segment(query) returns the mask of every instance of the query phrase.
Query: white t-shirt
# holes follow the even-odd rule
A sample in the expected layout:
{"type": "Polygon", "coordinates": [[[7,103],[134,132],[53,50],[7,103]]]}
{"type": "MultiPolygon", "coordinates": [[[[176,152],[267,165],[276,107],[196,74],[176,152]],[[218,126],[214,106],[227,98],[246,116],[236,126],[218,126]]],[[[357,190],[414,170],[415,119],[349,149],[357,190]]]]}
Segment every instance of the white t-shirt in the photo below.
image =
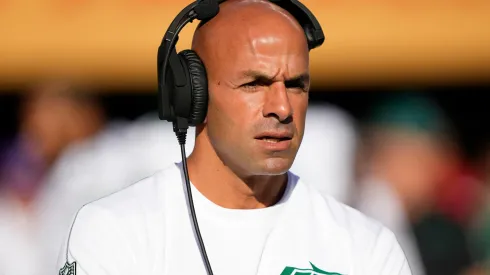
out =
{"type": "MultiPolygon", "coordinates": [[[[330,197],[324,197],[313,188],[301,182],[297,176],[289,172],[288,188],[281,201],[274,206],[265,209],[243,210],[224,209],[209,201],[193,187],[192,191],[199,225],[214,274],[255,275],[281,275],[300,274],[399,275],[411,275],[405,256],[392,232],[359,212],[338,202],[330,197]]],[[[86,205],[78,212],[59,259],[58,268],[66,267],[61,274],[69,274],[70,266],[76,268],[76,275],[122,275],[143,274],[147,275],[206,274],[190,221],[185,197],[183,176],[179,165],[172,166],[111,195],[86,205]]]]}

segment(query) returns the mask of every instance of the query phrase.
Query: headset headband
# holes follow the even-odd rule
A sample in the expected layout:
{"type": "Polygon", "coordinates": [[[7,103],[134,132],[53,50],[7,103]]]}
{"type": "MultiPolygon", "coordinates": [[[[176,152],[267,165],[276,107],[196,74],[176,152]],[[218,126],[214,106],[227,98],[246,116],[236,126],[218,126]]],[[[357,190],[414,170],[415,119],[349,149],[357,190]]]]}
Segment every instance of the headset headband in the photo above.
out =
{"type": "MultiPolygon", "coordinates": [[[[210,20],[218,14],[219,10],[219,5],[227,0],[200,0],[192,3],[185,7],[175,18],[170,25],[162,40],[158,50],[157,63],[159,103],[159,115],[160,119],[170,121],[174,119],[170,92],[165,90],[165,88],[168,71],[169,63],[177,65],[179,61],[175,47],[178,40],[178,35],[184,26],[196,18],[202,22],[210,20]]],[[[302,27],[305,33],[307,39],[309,50],[313,49],[323,44],[325,39],[323,31],[318,21],[312,13],[301,3],[297,0],[269,0],[269,1],[286,10],[295,18],[302,27]]],[[[172,72],[173,76],[167,78],[173,79],[175,86],[184,86],[186,82],[186,74],[183,72],[172,72]]],[[[181,68],[181,66],[172,66],[172,68],[181,68]]]]}

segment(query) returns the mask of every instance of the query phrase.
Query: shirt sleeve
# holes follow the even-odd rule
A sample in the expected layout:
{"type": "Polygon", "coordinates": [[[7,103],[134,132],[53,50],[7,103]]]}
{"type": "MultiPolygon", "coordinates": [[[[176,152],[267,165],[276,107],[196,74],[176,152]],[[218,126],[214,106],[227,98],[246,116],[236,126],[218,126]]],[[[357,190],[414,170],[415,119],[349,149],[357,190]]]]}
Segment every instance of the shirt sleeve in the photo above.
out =
{"type": "Polygon", "coordinates": [[[124,240],[121,238],[122,234],[114,219],[109,212],[95,206],[85,205],[77,214],[66,239],[61,249],[58,259],[57,267],[60,275],[117,275],[132,274],[129,264],[128,257],[128,250],[124,244],[124,240]]]}
{"type": "Polygon", "coordinates": [[[381,231],[371,254],[371,260],[368,274],[387,275],[412,275],[406,256],[395,236],[390,230],[383,228],[381,231]]]}

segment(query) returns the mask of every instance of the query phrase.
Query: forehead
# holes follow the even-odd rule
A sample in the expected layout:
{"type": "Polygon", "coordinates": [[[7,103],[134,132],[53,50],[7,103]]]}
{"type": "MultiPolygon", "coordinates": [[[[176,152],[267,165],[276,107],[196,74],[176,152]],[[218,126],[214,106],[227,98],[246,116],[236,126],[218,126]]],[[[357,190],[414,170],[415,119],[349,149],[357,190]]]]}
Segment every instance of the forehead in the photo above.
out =
{"type": "Polygon", "coordinates": [[[309,56],[306,42],[299,37],[284,32],[264,31],[251,28],[245,32],[237,35],[235,39],[224,41],[222,47],[226,49],[219,56],[219,64],[218,69],[222,75],[223,73],[232,77],[240,77],[239,73],[245,70],[254,70],[262,72],[268,75],[276,75],[278,74],[291,75],[299,74],[307,72],[309,67],[309,56]]]}

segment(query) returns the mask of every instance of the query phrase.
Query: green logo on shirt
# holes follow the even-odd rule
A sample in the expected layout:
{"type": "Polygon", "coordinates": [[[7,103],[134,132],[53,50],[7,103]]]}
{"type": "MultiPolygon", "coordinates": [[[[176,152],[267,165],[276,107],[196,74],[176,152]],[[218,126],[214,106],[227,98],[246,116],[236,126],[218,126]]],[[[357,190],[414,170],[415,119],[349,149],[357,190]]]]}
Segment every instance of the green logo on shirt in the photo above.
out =
{"type": "Polygon", "coordinates": [[[63,268],[59,271],[59,275],[76,275],[76,262],[74,262],[70,264],[67,262],[66,262],[63,268]]]}
{"type": "Polygon", "coordinates": [[[303,269],[292,267],[285,267],[285,268],[280,275],[343,275],[339,273],[329,272],[327,272],[318,268],[310,262],[310,264],[312,268],[310,269],[303,269]]]}

